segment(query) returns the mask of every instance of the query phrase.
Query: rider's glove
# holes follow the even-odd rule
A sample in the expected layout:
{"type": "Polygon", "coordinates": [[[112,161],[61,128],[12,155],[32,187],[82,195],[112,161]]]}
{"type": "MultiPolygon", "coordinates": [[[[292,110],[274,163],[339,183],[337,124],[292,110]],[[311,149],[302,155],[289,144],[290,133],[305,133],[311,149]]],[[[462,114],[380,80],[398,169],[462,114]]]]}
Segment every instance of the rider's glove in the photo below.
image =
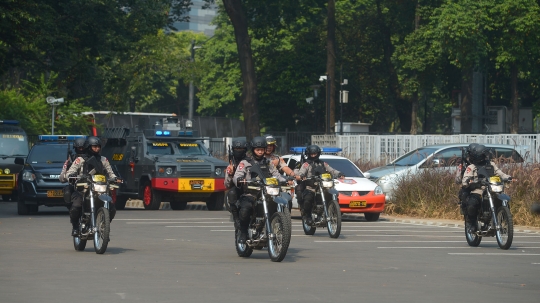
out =
{"type": "Polygon", "coordinates": [[[67,177],[72,178],[76,178],[77,176],[77,174],[75,173],[71,174],[67,177]]]}
{"type": "Polygon", "coordinates": [[[513,178],[510,176],[507,178],[507,181],[512,181],[513,178]]]}
{"type": "Polygon", "coordinates": [[[242,187],[246,185],[245,180],[245,178],[241,177],[239,178],[237,178],[237,187],[242,187]]]}

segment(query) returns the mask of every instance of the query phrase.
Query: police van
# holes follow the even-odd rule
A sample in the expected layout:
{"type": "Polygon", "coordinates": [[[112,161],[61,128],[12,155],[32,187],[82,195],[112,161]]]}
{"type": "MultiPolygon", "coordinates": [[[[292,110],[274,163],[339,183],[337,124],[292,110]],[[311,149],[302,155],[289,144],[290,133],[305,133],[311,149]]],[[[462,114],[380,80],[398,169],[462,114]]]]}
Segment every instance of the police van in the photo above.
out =
{"type": "Polygon", "coordinates": [[[63,188],[67,185],[59,181],[59,177],[65,162],[70,156],[73,141],[79,138],[87,138],[83,135],[40,135],[37,142],[31,149],[26,159],[18,157],[15,160],[16,164],[24,166],[18,177],[18,186],[19,198],[17,204],[18,215],[26,215],[38,212],[38,206],[62,206],[71,207],[64,201],[63,188]]]}
{"type": "Polygon", "coordinates": [[[17,189],[17,175],[23,166],[14,162],[16,157],[26,157],[28,154],[29,148],[27,136],[24,130],[18,126],[19,122],[15,120],[0,120],[0,193],[3,201],[16,201],[18,196],[17,189]]]}
{"type": "Polygon", "coordinates": [[[206,202],[208,210],[222,210],[224,205],[224,193],[226,189],[224,185],[225,171],[228,163],[212,156],[204,143],[205,138],[195,137],[192,128],[192,120],[181,120],[176,116],[162,117],[157,117],[148,117],[139,124],[132,127],[119,127],[105,128],[101,137],[105,143],[102,149],[102,155],[107,157],[114,171],[125,182],[112,195],[117,209],[123,209],[128,199],[141,199],[145,209],[156,210],[160,208],[161,202],[169,202],[173,210],[184,210],[188,202],[197,201],[206,202]]]}

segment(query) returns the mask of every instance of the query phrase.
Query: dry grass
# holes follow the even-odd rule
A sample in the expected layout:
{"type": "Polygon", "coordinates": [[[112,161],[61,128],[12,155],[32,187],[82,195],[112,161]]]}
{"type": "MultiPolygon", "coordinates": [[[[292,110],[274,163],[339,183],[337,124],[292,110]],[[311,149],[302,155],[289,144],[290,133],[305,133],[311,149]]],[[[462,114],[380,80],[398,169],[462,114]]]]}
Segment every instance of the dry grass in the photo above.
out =
{"type": "MultiPolygon", "coordinates": [[[[461,186],[454,183],[454,173],[438,172],[434,170],[424,170],[422,173],[399,180],[393,201],[387,205],[385,212],[389,214],[414,216],[423,218],[462,219],[459,210],[457,194],[461,186]]],[[[531,165],[517,164],[507,164],[504,170],[518,180],[508,185],[505,191],[512,199],[510,205],[515,225],[540,227],[540,216],[533,214],[530,209],[533,202],[540,201],[540,164],[531,165]]]]}

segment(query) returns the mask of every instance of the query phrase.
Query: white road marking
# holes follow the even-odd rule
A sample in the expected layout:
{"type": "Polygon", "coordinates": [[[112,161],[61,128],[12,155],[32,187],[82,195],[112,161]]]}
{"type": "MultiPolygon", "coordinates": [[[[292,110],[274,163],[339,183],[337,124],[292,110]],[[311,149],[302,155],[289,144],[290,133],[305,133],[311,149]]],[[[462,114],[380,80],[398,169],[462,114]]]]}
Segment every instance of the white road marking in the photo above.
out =
{"type": "Polygon", "coordinates": [[[460,241],[434,241],[412,240],[405,240],[401,241],[399,240],[395,241],[375,240],[363,240],[365,241],[359,240],[334,240],[336,241],[328,240],[322,240],[318,241],[314,241],[314,242],[327,243],[462,243],[466,240],[460,241]]]}
{"type": "Polygon", "coordinates": [[[224,227],[222,226],[164,226],[167,227],[175,227],[190,228],[202,228],[200,227],[209,228],[213,228],[224,227]]]}
{"type": "MultiPolygon", "coordinates": [[[[452,249],[482,249],[481,247],[477,247],[473,248],[468,246],[454,247],[420,247],[416,246],[412,247],[399,247],[395,246],[397,247],[378,247],[376,248],[385,249],[447,249],[445,248],[452,249]]],[[[536,248],[540,249],[540,247],[514,247],[512,248],[519,249],[536,249],[536,248]]],[[[487,250],[487,248],[492,249],[492,247],[485,247],[487,250]]]]}
{"type": "Polygon", "coordinates": [[[223,220],[223,218],[190,218],[176,219],[172,219],[168,218],[170,219],[115,219],[115,221],[163,221],[168,220],[166,221],[175,220],[181,220],[179,221],[186,220],[223,220]]]}
{"type": "Polygon", "coordinates": [[[503,256],[540,256],[540,254],[532,254],[514,253],[447,253],[450,255],[484,255],[503,256]]]}
{"type": "Polygon", "coordinates": [[[159,222],[126,222],[126,224],[214,224],[218,223],[227,224],[232,224],[232,222],[224,222],[226,221],[220,222],[187,222],[169,221],[165,222],[161,221],[159,222]]]}

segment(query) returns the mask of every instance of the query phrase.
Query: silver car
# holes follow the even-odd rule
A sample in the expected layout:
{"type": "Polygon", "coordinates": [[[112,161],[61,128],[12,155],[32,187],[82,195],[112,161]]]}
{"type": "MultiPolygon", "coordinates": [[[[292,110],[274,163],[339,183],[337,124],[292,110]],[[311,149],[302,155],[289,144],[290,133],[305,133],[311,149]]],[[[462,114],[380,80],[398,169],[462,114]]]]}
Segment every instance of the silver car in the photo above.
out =
{"type": "MultiPolygon", "coordinates": [[[[413,150],[398,158],[385,166],[377,167],[366,172],[370,174],[370,179],[378,184],[383,190],[387,201],[391,199],[398,180],[405,177],[419,173],[426,168],[442,170],[446,170],[454,172],[461,161],[463,147],[464,148],[470,144],[464,143],[460,144],[442,144],[426,146],[413,150]]],[[[509,158],[518,163],[525,162],[523,155],[528,155],[529,150],[529,146],[515,146],[496,144],[482,144],[494,151],[495,156],[509,158]]],[[[527,162],[532,161],[527,156],[527,162]]]]}

